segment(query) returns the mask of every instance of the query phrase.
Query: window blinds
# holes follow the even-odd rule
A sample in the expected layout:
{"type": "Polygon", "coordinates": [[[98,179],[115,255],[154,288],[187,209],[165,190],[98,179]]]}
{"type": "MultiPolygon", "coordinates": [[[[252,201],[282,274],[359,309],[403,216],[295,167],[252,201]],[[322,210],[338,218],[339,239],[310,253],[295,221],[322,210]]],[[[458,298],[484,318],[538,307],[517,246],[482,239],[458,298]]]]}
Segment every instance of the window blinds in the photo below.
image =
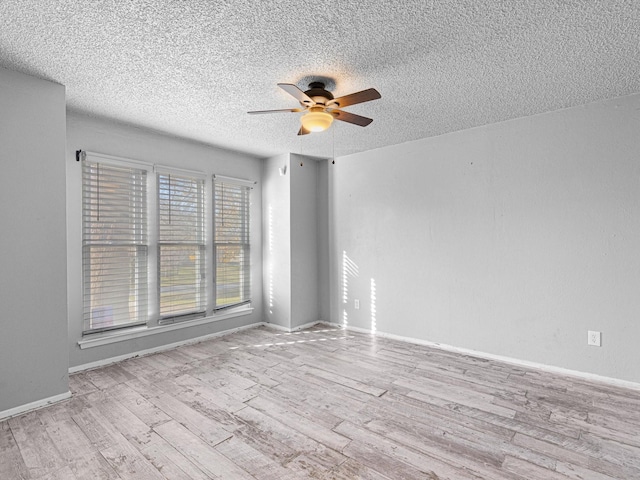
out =
{"type": "Polygon", "coordinates": [[[241,305],[250,302],[250,253],[249,230],[249,204],[250,187],[245,184],[233,182],[229,180],[216,178],[214,182],[214,232],[215,278],[216,283],[215,296],[215,310],[241,305]]]}
{"type": "Polygon", "coordinates": [[[211,312],[250,303],[250,191],[255,182],[215,175],[213,183],[207,183],[207,174],[178,168],[159,166],[97,153],[82,152],[83,193],[82,249],[83,263],[83,334],[141,325],[154,326],[204,315],[211,312]]]}
{"type": "Polygon", "coordinates": [[[148,289],[147,266],[148,247],[147,216],[147,170],[92,162],[87,159],[83,163],[83,272],[84,332],[93,332],[146,323],[148,314],[148,289]]]}
{"type": "Polygon", "coordinates": [[[204,312],[206,308],[206,289],[205,276],[206,254],[204,204],[204,178],[193,178],[182,174],[158,173],[158,212],[159,234],[158,240],[159,302],[160,319],[204,312]]]}

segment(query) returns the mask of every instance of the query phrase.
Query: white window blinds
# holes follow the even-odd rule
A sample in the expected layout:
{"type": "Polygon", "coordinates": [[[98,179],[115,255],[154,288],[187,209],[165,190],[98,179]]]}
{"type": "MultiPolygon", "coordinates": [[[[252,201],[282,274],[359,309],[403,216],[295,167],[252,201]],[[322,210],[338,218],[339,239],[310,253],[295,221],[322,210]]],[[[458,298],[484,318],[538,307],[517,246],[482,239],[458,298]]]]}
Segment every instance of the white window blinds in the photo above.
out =
{"type": "Polygon", "coordinates": [[[146,323],[148,314],[148,287],[147,268],[148,246],[147,201],[147,171],[133,167],[117,166],[87,160],[83,161],[83,272],[84,332],[93,332],[146,323]]]}
{"type": "Polygon", "coordinates": [[[215,293],[215,310],[236,306],[250,302],[250,240],[249,236],[250,186],[230,180],[215,178],[214,183],[214,236],[215,280],[216,284],[215,293]]]}
{"type": "Polygon", "coordinates": [[[204,203],[204,178],[191,177],[183,174],[175,174],[159,172],[158,177],[158,211],[159,233],[158,241],[159,301],[160,319],[205,312],[206,308],[206,287],[205,276],[206,254],[204,203]]]}

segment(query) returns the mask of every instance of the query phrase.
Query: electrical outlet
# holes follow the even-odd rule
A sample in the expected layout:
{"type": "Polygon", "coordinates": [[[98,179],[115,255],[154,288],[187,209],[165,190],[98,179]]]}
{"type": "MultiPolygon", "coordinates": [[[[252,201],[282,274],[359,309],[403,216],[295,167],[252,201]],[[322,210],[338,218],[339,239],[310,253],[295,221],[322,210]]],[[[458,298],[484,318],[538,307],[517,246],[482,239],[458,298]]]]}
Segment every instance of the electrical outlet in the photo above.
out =
{"type": "Polygon", "coordinates": [[[360,301],[357,299],[354,300],[354,305],[355,309],[359,309],[360,307],[360,301]]]}
{"type": "Polygon", "coordinates": [[[601,332],[593,331],[588,331],[588,345],[601,347],[601,332]]]}

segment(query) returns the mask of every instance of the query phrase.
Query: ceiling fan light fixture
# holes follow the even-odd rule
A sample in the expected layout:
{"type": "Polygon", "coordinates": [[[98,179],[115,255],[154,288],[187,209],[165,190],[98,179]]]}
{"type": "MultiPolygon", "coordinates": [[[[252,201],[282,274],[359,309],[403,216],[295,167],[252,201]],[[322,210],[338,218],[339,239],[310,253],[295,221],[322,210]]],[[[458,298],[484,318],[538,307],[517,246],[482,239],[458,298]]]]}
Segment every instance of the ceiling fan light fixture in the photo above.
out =
{"type": "Polygon", "coordinates": [[[333,121],[333,116],[323,111],[314,111],[312,110],[307,113],[301,117],[301,121],[302,127],[308,131],[313,132],[320,132],[325,130],[330,127],[333,121]]]}
{"type": "Polygon", "coordinates": [[[250,111],[249,114],[264,114],[282,112],[306,112],[301,118],[301,126],[297,135],[306,135],[311,133],[324,131],[330,127],[334,118],[340,121],[364,127],[370,124],[374,119],[347,112],[341,108],[382,98],[380,94],[374,87],[337,98],[330,92],[326,90],[324,82],[310,82],[308,91],[303,91],[294,84],[278,83],[278,86],[297,100],[302,108],[292,108],[272,110],[250,111]]]}

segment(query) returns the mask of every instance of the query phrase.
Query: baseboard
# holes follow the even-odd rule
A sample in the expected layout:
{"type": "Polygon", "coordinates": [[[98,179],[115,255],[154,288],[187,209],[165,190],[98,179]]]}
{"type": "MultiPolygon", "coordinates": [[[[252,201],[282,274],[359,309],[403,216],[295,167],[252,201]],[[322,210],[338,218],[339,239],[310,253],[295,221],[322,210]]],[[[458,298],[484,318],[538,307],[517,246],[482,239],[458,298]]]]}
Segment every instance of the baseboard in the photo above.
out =
{"type": "MultiPolygon", "coordinates": [[[[598,383],[640,391],[640,383],[600,375],[591,373],[578,371],[530,361],[523,360],[511,357],[493,354],[424,340],[411,337],[406,337],[378,331],[374,332],[370,330],[357,327],[347,326],[346,329],[356,332],[374,335],[384,338],[436,348],[465,355],[474,356],[480,358],[499,361],[505,363],[572,377],[598,383]]],[[[328,322],[319,322],[330,326],[345,329],[344,325],[328,322]]]]}
{"type": "MultiPolygon", "coordinates": [[[[384,338],[441,349],[447,351],[488,359],[547,372],[569,376],[589,381],[640,391],[640,383],[584,372],[554,366],[475,350],[448,345],[415,338],[402,336],[379,331],[373,332],[371,330],[347,325],[346,330],[367,334],[372,334],[384,338]]],[[[260,322],[178,342],[101,360],[69,368],[70,374],[101,367],[122,361],[127,359],[173,349],[182,346],[198,343],[213,338],[229,335],[244,330],[262,326],[287,333],[303,330],[321,324],[334,328],[345,329],[345,325],[319,320],[292,328],[266,322],[260,322]]],[[[53,397],[43,400],[41,405],[34,405],[30,404],[0,413],[0,421],[7,412],[17,411],[15,413],[9,413],[8,416],[12,416],[68,398],[70,394],[63,398],[57,399],[53,397]]]]}
{"type": "Polygon", "coordinates": [[[229,335],[244,330],[263,326],[288,333],[306,329],[314,326],[319,323],[326,323],[321,321],[315,321],[291,329],[276,324],[264,322],[260,322],[248,325],[185,340],[148,349],[133,352],[75,366],[69,368],[69,374],[72,374],[105,366],[120,362],[128,359],[160,352],[177,348],[181,346],[199,343],[214,338],[229,335]]]}
{"type": "Polygon", "coordinates": [[[264,321],[256,323],[206,335],[192,338],[143,350],[141,350],[88,363],[69,368],[69,374],[76,373],[109,365],[128,359],[147,355],[177,348],[183,346],[202,342],[214,338],[229,335],[240,331],[265,325],[264,321]]]}
{"type": "Polygon", "coordinates": [[[57,403],[70,398],[72,395],[70,391],[62,394],[57,395],[16,407],[0,412],[0,422],[16,416],[32,411],[57,403]]]}
{"type": "Polygon", "coordinates": [[[311,322],[292,328],[285,327],[277,324],[263,322],[263,325],[269,328],[288,333],[290,333],[310,328],[318,324],[323,323],[328,323],[323,321],[319,320],[317,321],[311,322]]]}

